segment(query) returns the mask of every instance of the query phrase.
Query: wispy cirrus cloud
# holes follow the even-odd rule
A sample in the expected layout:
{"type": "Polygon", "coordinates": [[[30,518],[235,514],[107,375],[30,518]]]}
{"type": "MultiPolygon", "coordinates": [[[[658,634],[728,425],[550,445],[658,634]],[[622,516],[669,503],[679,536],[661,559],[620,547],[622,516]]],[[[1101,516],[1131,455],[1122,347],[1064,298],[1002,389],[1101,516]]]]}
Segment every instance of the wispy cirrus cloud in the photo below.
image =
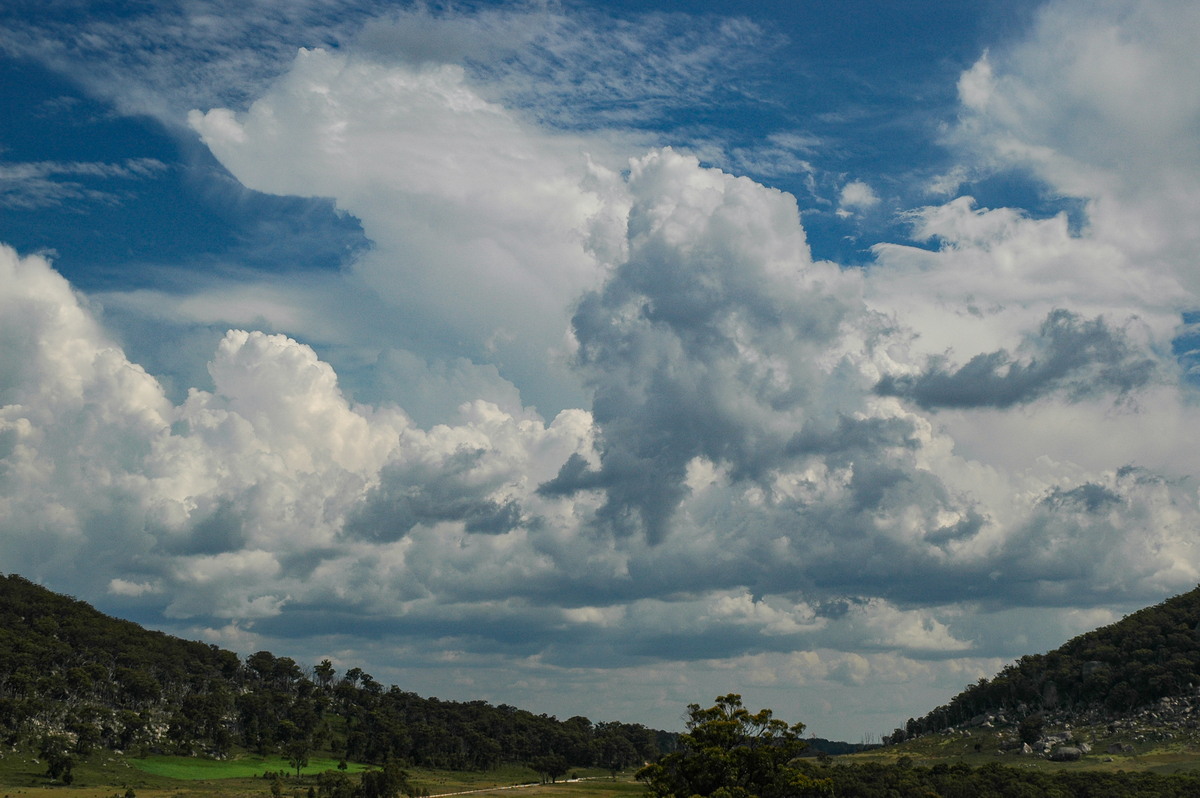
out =
{"type": "Polygon", "coordinates": [[[381,6],[340,0],[307,0],[297,3],[280,3],[275,0],[252,0],[248,3],[214,0],[198,3],[168,2],[149,8],[130,7],[115,15],[89,13],[91,4],[86,0],[51,4],[21,2],[5,6],[5,32],[0,37],[0,49],[12,56],[30,59],[55,68],[117,106],[124,113],[150,115],[168,124],[179,124],[188,108],[229,103],[243,106],[285,68],[298,46],[335,44],[380,10],[381,6]]]}
{"type": "Polygon", "coordinates": [[[80,19],[87,1],[45,7],[31,3],[10,7],[0,45],[9,53],[55,66],[132,113],[148,113],[177,124],[189,108],[246,107],[289,66],[298,48],[352,48],[365,57],[405,64],[460,64],[466,66],[494,98],[532,113],[540,122],[561,128],[640,127],[658,129],[679,109],[704,106],[745,93],[729,77],[762,60],[779,39],[748,18],[698,17],[675,13],[641,13],[628,20],[580,7],[568,12],[541,3],[516,3],[500,8],[483,6],[466,9],[396,8],[394,4],[351,0],[307,0],[297,3],[257,0],[247,3],[212,0],[160,4],[151,9],[127,9],[118,19],[101,15],[80,19]]]}
{"type": "Polygon", "coordinates": [[[73,201],[81,201],[114,204],[121,202],[122,194],[101,181],[154,179],[170,167],[154,158],[131,158],[118,163],[92,162],[0,162],[0,206],[27,210],[58,206],[73,201]]]}

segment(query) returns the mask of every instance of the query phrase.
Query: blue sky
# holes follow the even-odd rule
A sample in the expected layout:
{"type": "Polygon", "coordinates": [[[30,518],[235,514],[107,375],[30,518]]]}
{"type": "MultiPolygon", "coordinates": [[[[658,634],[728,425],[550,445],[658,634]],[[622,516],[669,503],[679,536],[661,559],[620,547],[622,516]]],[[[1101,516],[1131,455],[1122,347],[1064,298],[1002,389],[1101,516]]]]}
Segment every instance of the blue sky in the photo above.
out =
{"type": "Polygon", "coordinates": [[[0,23],[0,566],[149,625],[250,653],[263,647],[311,663],[326,657],[421,693],[678,728],[685,705],[735,691],[822,736],[854,740],[886,732],[1009,662],[1198,583],[1195,348],[1200,62],[1189,39],[1198,11],[1185,2],[773,3],[497,3],[433,4],[198,0],[186,3],[7,3],[0,23]]]}

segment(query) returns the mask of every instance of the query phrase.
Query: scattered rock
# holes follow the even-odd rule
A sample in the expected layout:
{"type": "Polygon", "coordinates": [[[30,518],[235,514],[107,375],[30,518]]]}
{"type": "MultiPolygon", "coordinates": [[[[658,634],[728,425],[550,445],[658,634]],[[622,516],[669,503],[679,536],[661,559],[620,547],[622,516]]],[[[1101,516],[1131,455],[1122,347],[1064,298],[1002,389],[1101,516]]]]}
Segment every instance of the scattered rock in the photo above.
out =
{"type": "Polygon", "coordinates": [[[1049,760],[1054,761],[1062,762],[1077,761],[1081,760],[1082,752],[1079,748],[1068,746],[1063,746],[1056,749],[1049,754],[1049,760]]]}

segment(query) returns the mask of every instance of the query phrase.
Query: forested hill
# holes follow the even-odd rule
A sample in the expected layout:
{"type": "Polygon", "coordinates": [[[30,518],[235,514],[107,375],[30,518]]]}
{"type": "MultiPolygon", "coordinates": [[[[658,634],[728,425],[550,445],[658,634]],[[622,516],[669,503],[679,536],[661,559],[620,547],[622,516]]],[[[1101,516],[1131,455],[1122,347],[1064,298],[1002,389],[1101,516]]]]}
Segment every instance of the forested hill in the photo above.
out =
{"type": "Polygon", "coordinates": [[[894,743],[919,734],[967,723],[983,714],[1002,712],[1017,719],[1045,710],[1067,715],[1107,711],[1117,716],[1160,699],[1194,693],[1200,685],[1200,587],[1187,593],[1134,613],[1118,622],[1078,636],[1050,653],[1025,656],[1000,671],[992,680],[983,679],[920,719],[911,719],[891,736],[894,743]]]}
{"type": "Polygon", "coordinates": [[[505,762],[531,763],[546,772],[576,766],[624,767],[648,760],[674,744],[675,736],[636,724],[594,723],[581,716],[562,721],[504,705],[442,701],[383,686],[357,667],[339,675],[327,660],[306,671],[292,659],[262,651],[241,660],[236,654],[205,643],[190,642],[106,616],[85,603],[53,593],[17,575],[0,576],[0,743],[66,749],[79,756],[101,747],[131,751],[224,755],[237,748],[301,758],[318,749],[353,760],[381,763],[389,758],[408,765],[480,770],[505,762]]]}

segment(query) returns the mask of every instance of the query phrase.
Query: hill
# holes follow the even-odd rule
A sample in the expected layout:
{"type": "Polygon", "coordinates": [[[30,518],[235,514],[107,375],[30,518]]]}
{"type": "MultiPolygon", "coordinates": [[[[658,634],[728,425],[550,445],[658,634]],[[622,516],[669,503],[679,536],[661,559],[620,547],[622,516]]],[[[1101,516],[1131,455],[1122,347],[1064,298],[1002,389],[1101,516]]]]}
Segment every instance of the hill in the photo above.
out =
{"type": "MultiPolygon", "coordinates": [[[[357,667],[339,675],[328,660],[308,669],[263,650],[244,659],[212,645],[178,639],[103,615],[85,603],[52,593],[20,577],[0,575],[0,741],[16,749],[2,758],[3,770],[23,787],[43,784],[41,770],[57,781],[70,782],[74,762],[89,758],[81,771],[93,790],[97,784],[129,786],[130,759],[113,753],[92,755],[105,748],[137,754],[208,754],[217,759],[257,752],[250,769],[283,756],[296,771],[293,794],[363,796],[424,793],[398,766],[460,770],[486,770],[502,763],[529,764],[551,777],[576,767],[621,768],[679,747],[680,739],[705,761],[717,756],[720,768],[699,768],[697,775],[715,778],[712,794],[739,787],[761,739],[729,740],[728,751],[633,724],[594,723],[580,716],[563,721],[502,705],[437,701],[381,685],[357,667]],[[299,776],[311,752],[318,769],[340,759],[384,765],[351,779],[334,771],[299,776]]],[[[808,740],[813,757],[792,760],[783,767],[786,795],[1102,795],[1195,796],[1200,781],[1195,752],[1200,745],[1200,698],[1195,694],[1200,589],[1076,638],[1052,653],[1023,657],[991,680],[982,680],[939,709],[895,732],[902,743],[833,760],[825,754],[857,746],[808,740]],[[1121,752],[1080,762],[1016,759],[1012,768],[1000,764],[1024,735],[1045,747],[1119,741],[1121,752]],[[1130,684],[1132,708],[1111,698],[1111,688],[1130,684]]],[[[177,794],[182,760],[157,757],[136,762],[169,768],[173,776],[155,776],[163,794],[177,794]]],[[[628,795],[635,785],[607,780],[582,788],[597,796],[628,795]]],[[[202,794],[234,794],[225,781],[212,781],[202,794]]],[[[244,778],[236,794],[260,794],[264,788],[244,778]]],[[[245,769],[249,760],[207,763],[207,773],[224,764],[245,769]]],[[[282,780],[275,773],[271,791],[282,795],[282,780]]],[[[659,761],[667,766],[680,758],[672,754],[659,761]]]]}
{"type": "Polygon", "coordinates": [[[977,725],[1023,727],[1024,738],[1035,738],[1035,726],[1101,724],[1118,729],[1141,718],[1160,727],[1197,729],[1197,721],[1190,716],[1200,681],[1200,587],[1187,593],[1136,612],[1115,623],[1078,636],[1052,652],[1023,656],[990,679],[982,679],[923,717],[910,720],[887,739],[893,743],[934,732],[977,725]]]}
{"type": "Polygon", "coordinates": [[[102,748],[143,753],[205,754],[221,758],[236,750],[283,754],[298,763],[315,750],[366,763],[392,761],[419,767],[484,770],[505,762],[531,763],[548,775],[587,765],[620,768],[655,757],[661,747],[671,747],[675,736],[636,724],[594,723],[581,716],[562,721],[505,705],[443,701],[384,686],[357,667],[339,675],[328,660],[306,670],[290,658],[259,651],[242,660],[236,654],[205,643],[187,641],[106,616],[84,602],[53,593],[17,575],[0,576],[0,742],[39,751],[44,758],[69,760],[102,748]]]}

